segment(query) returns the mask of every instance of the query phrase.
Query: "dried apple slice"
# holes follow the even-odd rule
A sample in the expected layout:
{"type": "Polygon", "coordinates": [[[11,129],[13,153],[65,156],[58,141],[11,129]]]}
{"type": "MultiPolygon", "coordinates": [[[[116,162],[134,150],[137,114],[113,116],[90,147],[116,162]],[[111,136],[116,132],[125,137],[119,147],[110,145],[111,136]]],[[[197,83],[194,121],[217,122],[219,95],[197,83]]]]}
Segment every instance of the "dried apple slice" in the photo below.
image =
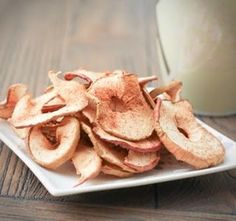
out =
{"type": "Polygon", "coordinates": [[[83,183],[89,179],[95,178],[100,173],[102,164],[102,161],[93,148],[90,147],[80,143],[79,144],[75,153],[73,157],[72,158],[73,165],[75,166],[76,172],[79,175],[81,175],[80,178],[78,185],[82,184],[83,183]]]}
{"type": "Polygon", "coordinates": [[[133,175],[134,174],[123,170],[119,167],[115,165],[111,164],[107,162],[104,162],[102,166],[102,167],[101,171],[105,174],[114,176],[122,178],[129,177],[133,175]]]}
{"type": "Polygon", "coordinates": [[[93,133],[92,129],[86,124],[82,122],[81,125],[82,125],[82,129],[87,133],[90,139],[93,144],[95,150],[99,156],[108,162],[117,166],[121,168],[126,171],[131,172],[135,172],[135,170],[129,167],[124,164],[124,160],[127,155],[127,151],[121,148],[117,147],[114,146],[108,143],[103,141],[93,133]]]}
{"type": "Polygon", "coordinates": [[[150,95],[154,100],[158,95],[163,94],[164,94],[166,98],[174,102],[177,102],[181,100],[181,98],[180,94],[182,90],[182,82],[178,81],[173,81],[168,85],[167,85],[153,89],[150,93],[150,95]]]}
{"type": "Polygon", "coordinates": [[[63,99],[59,96],[54,97],[52,100],[51,100],[44,104],[41,111],[42,111],[42,113],[52,112],[58,110],[66,105],[64,99],[63,99]]]}
{"type": "Polygon", "coordinates": [[[37,124],[31,124],[24,126],[25,125],[21,126],[18,127],[18,124],[22,124],[23,121],[23,124],[26,120],[26,122],[32,118],[39,116],[40,120],[41,120],[40,114],[42,109],[43,105],[52,99],[56,96],[56,92],[53,90],[49,92],[38,97],[34,99],[32,99],[30,94],[27,94],[20,99],[16,105],[11,118],[10,117],[9,122],[15,127],[19,128],[23,128],[27,126],[32,126],[37,124]]]}
{"type": "Polygon", "coordinates": [[[152,75],[154,76],[140,77],[139,76],[138,81],[141,87],[144,87],[146,84],[156,80],[158,80],[157,76],[152,75]]]}
{"type": "Polygon", "coordinates": [[[155,152],[143,153],[131,150],[129,150],[128,155],[125,159],[125,164],[132,168],[141,173],[147,171],[152,170],[158,163],[160,159],[160,157],[159,152],[155,152]]]}
{"type": "Polygon", "coordinates": [[[25,85],[21,84],[15,84],[11,86],[10,86],[8,90],[7,95],[6,101],[1,102],[0,105],[0,118],[6,119],[10,118],[14,110],[15,106],[20,99],[21,98],[27,93],[27,88],[25,85]]]}
{"type": "Polygon", "coordinates": [[[76,118],[70,117],[65,117],[56,131],[56,135],[58,146],[54,149],[54,144],[50,143],[48,139],[42,134],[41,126],[36,126],[31,129],[29,133],[28,139],[28,143],[29,149],[33,159],[39,164],[46,168],[52,169],[56,169],[67,161],[72,158],[78,144],[80,137],[80,126],[79,122],[76,118]]]}
{"type": "Polygon", "coordinates": [[[23,139],[27,138],[30,128],[22,128],[18,129],[12,126],[12,128],[17,135],[22,139],[23,139]]]}
{"type": "Polygon", "coordinates": [[[88,104],[82,111],[83,115],[88,119],[90,123],[94,123],[96,119],[97,103],[98,105],[99,101],[95,96],[88,94],[87,96],[88,100],[88,104]]]}
{"type": "Polygon", "coordinates": [[[26,118],[30,116],[36,115],[41,113],[41,110],[44,104],[51,100],[56,96],[56,92],[55,91],[51,91],[38,97],[34,99],[32,99],[30,94],[27,94],[20,99],[16,105],[11,118],[10,121],[11,122],[18,121],[22,119],[24,120],[26,118]]]}
{"type": "Polygon", "coordinates": [[[98,135],[101,139],[113,144],[118,145],[119,145],[124,148],[136,151],[143,152],[154,152],[160,149],[161,145],[160,141],[156,134],[157,133],[154,133],[149,137],[143,140],[137,141],[130,141],[116,137],[104,131],[101,127],[97,126],[96,125],[93,129],[93,130],[97,136],[98,135]]]}
{"type": "Polygon", "coordinates": [[[150,136],[152,133],[154,128],[153,111],[146,102],[143,96],[138,83],[137,77],[133,75],[119,74],[115,74],[117,75],[102,78],[93,83],[89,89],[89,93],[90,93],[97,97],[100,101],[97,107],[97,123],[107,132],[118,137],[129,140],[140,140],[150,136]]]}
{"type": "Polygon", "coordinates": [[[152,109],[154,109],[155,105],[155,102],[154,101],[145,87],[144,87],[142,88],[141,88],[143,95],[147,103],[149,104],[152,109]]]}
{"type": "Polygon", "coordinates": [[[67,81],[61,80],[58,76],[59,73],[49,72],[49,77],[53,83],[54,89],[46,94],[41,96],[42,97],[52,93],[56,93],[56,95],[50,99],[43,102],[38,99],[32,100],[28,99],[27,103],[28,105],[21,104],[21,107],[25,114],[24,116],[12,118],[10,122],[16,127],[19,128],[32,126],[48,122],[63,116],[71,115],[80,111],[88,105],[88,100],[86,96],[86,90],[84,86],[79,83],[75,81],[67,81]],[[58,95],[65,100],[66,105],[58,110],[54,111],[55,112],[42,113],[42,108],[46,102],[58,95]],[[37,108],[37,114],[35,110],[37,108]],[[38,112],[39,108],[40,112],[38,112]]]}
{"type": "Polygon", "coordinates": [[[88,84],[90,84],[100,78],[102,78],[111,74],[110,72],[96,72],[88,71],[83,69],[79,69],[71,72],[68,72],[64,74],[64,78],[67,80],[71,80],[75,78],[76,77],[77,77],[84,80],[88,82],[88,84]]]}
{"type": "Polygon", "coordinates": [[[221,142],[214,136],[208,131],[199,124],[192,113],[192,108],[189,102],[185,100],[180,101],[176,103],[172,103],[171,101],[163,100],[161,103],[159,111],[160,111],[158,120],[156,123],[156,130],[161,141],[168,150],[175,156],[177,160],[183,161],[197,168],[204,168],[216,165],[220,163],[224,160],[224,148],[221,142]]]}

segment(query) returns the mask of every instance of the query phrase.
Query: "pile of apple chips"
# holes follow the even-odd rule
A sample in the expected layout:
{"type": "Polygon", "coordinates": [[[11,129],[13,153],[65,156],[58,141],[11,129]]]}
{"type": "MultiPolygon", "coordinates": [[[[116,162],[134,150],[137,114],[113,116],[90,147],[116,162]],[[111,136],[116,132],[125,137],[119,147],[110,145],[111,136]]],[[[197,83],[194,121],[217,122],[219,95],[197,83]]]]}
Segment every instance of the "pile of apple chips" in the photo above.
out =
{"type": "Polygon", "coordinates": [[[119,177],[126,177],[151,170],[157,166],[161,156],[160,149],[165,148],[179,160],[187,163],[196,168],[204,168],[220,164],[224,159],[224,148],[220,141],[199,124],[192,113],[192,108],[189,102],[181,98],[180,94],[182,87],[181,82],[175,81],[166,86],[155,88],[149,93],[146,88],[146,84],[158,78],[154,76],[139,78],[135,75],[119,70],[112,72],[96,73],[80,69],[72,72],[63,73],[50,71],[48,75],[51,82],[42,95],[34,98],[28,91],[26,86],[22,84],[16,84],[9,87],[6,100],[0,103],[0,118],[7,119],[17,134],[26,141],[29,154],[39,165],[52,170],[57,168],[68,161],[72,162],[78,175],[80,184],[102,173],[119,177]]]}

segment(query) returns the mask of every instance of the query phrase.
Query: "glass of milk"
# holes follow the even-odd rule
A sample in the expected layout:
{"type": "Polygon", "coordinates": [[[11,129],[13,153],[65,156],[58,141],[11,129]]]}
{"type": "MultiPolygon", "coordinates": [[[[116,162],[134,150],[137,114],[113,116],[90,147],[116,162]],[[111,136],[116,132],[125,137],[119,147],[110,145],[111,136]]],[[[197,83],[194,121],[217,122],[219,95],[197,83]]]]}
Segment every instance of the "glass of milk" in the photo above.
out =
{"type": "Polygon", "coordinates": [[[207,115],[218,116],[228,115],[236,113],[236,0],[160,0],[157,4],[157,24],[159,35],[157,39],[157,47],[160,66],[160,70],[164,83],[167,83],[173,79],[177,79],[183,81],[183,97],[189,99],[193,105],[195,113],[207,115]]]}

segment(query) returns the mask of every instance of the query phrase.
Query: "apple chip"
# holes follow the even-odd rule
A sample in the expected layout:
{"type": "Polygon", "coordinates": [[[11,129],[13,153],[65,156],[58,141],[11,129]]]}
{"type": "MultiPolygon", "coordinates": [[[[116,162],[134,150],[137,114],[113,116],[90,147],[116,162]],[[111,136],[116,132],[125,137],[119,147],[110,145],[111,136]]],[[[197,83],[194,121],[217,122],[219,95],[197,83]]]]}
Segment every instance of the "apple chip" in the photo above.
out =
{"type": "Polygon", "coordinates": [[[12,126],[12,128],[17,135],[22,139],[26,139],[28,135],[30,128],[16,128],[12,126]]]}
{"type": "Polygon", "coordinates": [[[106,77],[107,76],[111,74],[110,72],[96,72],[88,71],[83,69],[79,69],[71,72],[68,72],[64,74],[64,78],[67,80],[71,80],[77,77],[84,80],[89,84],[90,84],[100,78],[106,77]]]}
{"type": "Polygon", "coordinates": [[[44,104],[41,111],[42,111],[42,113],[52,112],[58,110],[66,105],[64,99],[63,99],[59,96],[54,97],[52,100],[51,100],[44,104]]]}
{"type": "Polygon", "coordinates": [[[99,102],[99,100],[94,96],[90,94],[87,95],[88,100],[88,104],[82,111],[83,115],[88,119],[90,123],[94,123],[96,119],[97,105],[99,102]]]}
{"type": "Polygon", "coordinates": [[[101,127],[97,126],[93,128],[93,130],[95,133],[97,135],[103,140],[116,145],[119,145],[124,148],[136,151],[143,152],[154,152],[160,149],[161,145],[159,138],[158,138],[156,133],[154,133],[149,137],[139,141],[130,141],[116,137],[104,131],[101,127]]]}
{"type": "Polygon", "coordinates": [[[153,89],[150,93],[151,96],[154,100],[158,95],[163,94],[168,99],[174,102],[177,102],[181,100],[181,98],[180,94],[182,90],[182,82],[178,81],[173,81],[168,85],[167,85],[153,89]]]}
{"type": "Polygon", "coordinates": [[[126,171],[130,172],[134,172],[136,171],[131,168],[130,168],[124,164],[125,157],[127,156],[127,151],[121,148],[117,147],[113,145],[103,141],[93,133],[92,129],[87,125],[85,123],[81,123],[82,127],[82,128],[88,135],[90,139],[93,144],[95,150],[100,157],[108,162],[117,166],[121,168],[126,171]]]}
{"type": "Polygon", "coordinates": [[[224,148],[221,142],[208,131],[199,124],[192,113],[192,108],[189,102],[185,100],[180,101],[176,103],[172,103],[171,101],[164,100],[161,102],[160,109],[159,118],[156,124],[156,130],[161,141],[168,150],[175,156],[177,160],[183,161],[197,168],[204,168],[216,165],[220,163],[224,160],[224,148]]]}
{"type": "Polygon", "coordinates": [[[143,96],[138,83],[137,77],[133,75],[127,75],[122,73],[117,75],[102,78],[93,83],[89,89],[89,93],[90,93],[99,98],[100,102],[97,106],[97,116],[96,120],[99,125],[107,132],[118,137],[129,140],[140,140],[145,138],[151,136],[154,128],[153,114],[152,110],[146,102],[143,96]]]}
{"type": "Polygon", "coordinates": [[[81,175],[80,178],[78,185],[79,185],[85,182],[86,180],[91,179],[95,177],[100,173],[102,164],[102,161],[93,148],[92,148],[81,143],[80,142],[75,153],[73,157],[72,158],[73,165],[75,166],[76,172],[79,175],[81,175]]]}
{"type": "Polygon", "coordinates": [[[158,80],[157,76],[150,76],[146,77],[140,77],[139,76],[138,81],[141,87],[144,87],[146,84],[156,80],[158,80]]]}
{"type": "Polygon", "coordinates": [[[155,102],[154,101],[145,87],[143,87],[142,89],[141,87],[143,95],[146,101],[150,106],[153,110],[155,106],[155,102]]]}
{"type": "Polygon", "coordinates": [[[8,90],[6,101],[1,102],[0,105],[0,118],[6,119],[10,118],[14,110],[15,106],[20,99],[21,98],[27,93],[27,88],[25,85],[21,84],[15,84],[11,86],[10,86],[8,90]]]}
{"type": "Polygon", "coordinates": [[[67,161],[72,158],[78,144],[80,137],[80,126],[79,122],[76,118],[70,117],[65,117],[61,123],[61,125],[56,129],[56,133],[57,145],[55,149],[55,144],[53,144],[43,135],[41,125],[32,128],[29,133],[28,139],[28,143],[29,149],[33,159],[42,166],[46,168],[52,169],[56,169],[67,161]]]}
{"type": "Polygon", "coordinates": [[[158,163],[160,159],[160,157],[159,152],[155,152],[143,153],[131,150],[129,150],[128,155],[125,159],[125,164],[139,172],[142,173],[142,172],[152,170],[158,163]]]}
{"type": "Polygon", "coordinates": [[[115,165],[111,164],[107,162],[104,162],[102,166],[102,167],[101,171],[105,174],[114,176],[122,178],[129,177],[133,175],[132,173],[122,170],[121,168],[115,165]]]}
{"type": "Polygon", "coordinates": [[[80,111],[88,105],[88,100],[86,96],[86,90],[83,85],[75,81],[67,81],[61,80],[58,76],[59,73],[49,72],[49,77],[53,83],[54,89],[46,94],[40,97],[46,96],[50,96],[47,94],[55,93],[55,96],[50,99],[43,102],[38,98],[32,101],[29,98],[27,102],[28,106],[21,106],[23,112],[24,110],[25,115],[19,118],[15,117],[11,119],[11,123],[17,128],[27,127],[32,126],[39,124],[45,123],[58,118],[64,116],[70,115],[80,111]],[[52,112],[42,113],[42,107],[49,101],[53,98],[57,96],[58,95],[65,100],[65,106],[57,110],[52,112]],[[40,110],[40,113],[35,113],[34,109],[40,110]]]}

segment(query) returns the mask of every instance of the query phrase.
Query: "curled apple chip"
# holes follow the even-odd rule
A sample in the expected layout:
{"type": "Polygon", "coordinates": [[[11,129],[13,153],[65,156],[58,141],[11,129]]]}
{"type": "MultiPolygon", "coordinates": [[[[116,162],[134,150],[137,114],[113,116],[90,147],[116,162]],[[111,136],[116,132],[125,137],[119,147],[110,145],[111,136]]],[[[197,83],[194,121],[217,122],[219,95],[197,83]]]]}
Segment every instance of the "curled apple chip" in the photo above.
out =
{"type": "Polygon", "coordinates": [[[29,149],[33,159],[42,166],[46,168],[52,169],[56,169],[67,161],[72,158],[78,144],[80,137],[80,126],[79,122],[76,118],[70,117],[65,117],[61,123],[56,130],[56,149],[54,144],[53,144],[46,138],[42,132],[41,126],[36,126],[31,129],[29,133],[28,139],[28,143],[29,149]]]}
{"type": "Polygon", "coordinates": [[[132,168],[141,173],[147,171],[152,170],[158,163],[160,159],[160,157],[159,152],[155,152],[143,153],[131,150],[129,150],[128,155],[125,159],[125,164],[132,168]]]}
{"type": "Polygon", "coordinates": [[[42,113],[52,112],[58,110],[66,105],[64,99],[63,99],[59,96],[54,97],[52,100],[51,100],[44,104],[41,111],[42,111],[42,113]]]}
{"type": "Polygon", "coordinates": [[[153,110],[155,106],[155,103],[153,99],[150,95],[146,88],[144,87],[142,88],[141,88],[143,95],[146,101],[150,106],[153,110]]]}
{"type": "Polygon", "coordinates": [[[161,145],[161,143],[156,133],[153,133],[150,137],[143,139],[145,140],[134,141],[130,141],[120,138],[114,136],[104,131],[101,127],[97,126],[93,128],[94,133],[100,137],[101,139],[113,144],[118,145],[124,148],[136,151],[143,152],[154,152],[160,149],[161,145]]]}
{"type": "Polygon", "coordinates": [[[105,174],[114,176],[122,178],[129,177],[133,175],[134,174],[123,170],[119,167],[115,165],[111,164],[107,162],[104,162],[102,166],[101,171],[105,174]]]}
{"type": "Polygon", "coordinates": [[[154,100],[158,95],[163,94],[168,99],[174,102],[177,102],[181,100],[181,98],[180,94],[182,90],[182,82],[176,80],[171,82],[169,83],[171,84],[167,85],[153,89],[150,93],[150,95],[154,100]]]}
{"type": "Polygon", "coordinates": [[[88,119],[90,123],[94,123],[96,119],[97,105],[99,102],[99,100],[94,96],[90,94],[87,95],[88,100],[88,104],[82,111],[83,115],[88,119]]]}
{"type": "Polygon", "coordinates": [[[140,140],[150,136],[154,129],[153,111],[146,102],[143,96],[136,76],[129,74],[130,75],[119,73],[115,75],[102,78],[94,82],[89,89],[89,93],[90,93],[97,97],[100,101],[97,108],[96,122],[107,132],[118,137],[129,140],[140,140]]]}
{"type": "Polygon", "coordinates": [[[57,73],[49,72],[49,77],[53,84],[54,89],[45,94],[40,97],[33,100],[28,99],[27,103],[28,107],[21,104],[22,111],[24,111],[25,115],[20,117],[13,117],[10,122],[17,128],[27,127],[45,123],[58,118],[76,113],[84,108],[88,105],[88,100],[86,96],[86,90],[83,85],[75,81],[66,81],[59,78],[57,73]],[[42,113],[42,109],[44,105],[53,98],[58,95],[64,100],[66,105],[58,110],[52,112],[42,113]],[[46,101],[38,98],[43,98],[48,96],[51,94],[56,94],[46,101]],[[39,109],[40,106],[40,112],[35,113],[35,109],[39,109]]]}
{"type": "Polygon", "coordinates": [[[11,86],[10,86],[8,90],[7,95],[6,101],[1,102],[0,105],[0,118],[6,119],[10,118],[14,110],[15,106],[20,99],[27,93],[27,88],[25,85],[21,84],[15,84],[11,86]]]}
{"type": "Polygon", "coordinates": [[[192,108],[189,102],[185,100],[180,101],[176,103],[172,103],[171,101],[163,100],[161,103],[159,111],[160,111],[158,120],[156,123],[156,130],[161,141],[168,150],[175,156],[177,160],[183,161],[191,165],[196,168],[204,168],[216,165],[220,163],[224,160],[224,148],[221,142],[208,131],[199,124],[192,113],[192,108]]]}
{"type": "Polygon", "coordinates": [[[153,76],[155,75],[151,76],[145,77],[140,77],[139,76],[138,81],[141,87],[144,87],[146,84],[156,80],[158,80],[157,76],[153,76]]]}
{"type": "Polygon", "coordinates": [[[135,172],[135,170],[129,167],[124,164],[125,157],[127,156],[127,151],[121,148],[117,147],[113,145],[103,141],[93,133],[92,129],[86,124],[82,122],[81,125],[82,125],[82,129],[87,133],[90,139],[93,144],[95,150],[100,157],[105,160],[111,164],[115,165],[121,168],[126,171],[131,172],[135,172]]]}
{"type": "Polygon", "coordinates": [[[100,78],[106,77],[107,76],[111,74],[110,72],[96,72],[88,71],[83,69],[79,69],[71,72],[68,72],[64,74],[64,78],[67,80],[71,80],[77,77],[84,80],[89,84],[90,84],[100,78]]]}
{"type": "Polygon", "coordinates": [[[52,99],[56,96],[56,92],[53,90],[49,92],[38,97],[34,99],[32,99],[30,94],[27,94],[20,99],[16,105],[11,117],[9,121],[14,127],[19,128],[23,128],[29,126],[37,125],[38,123],[32,123],[32,124],[28,122],[32,119],[36,118],[37,122],[39,120],[39,124],[41,121],[41,116],[40,116],[43,105],[52,99]],[[22,126],[20,125],[23,124],[22,126]]]}
{"type": "Polygon", "coordinates": [[[76,185],[79,185],[85,182],[86,180],[94,178],[100,173],[102,164],[102,161],[93,148],[92,148],[81,143],[80,142],[75,153],[72,158],[72,162],[76,170],[76,172],[78,175],[82,175],[80,177],[79,183],[76,185]]]}

